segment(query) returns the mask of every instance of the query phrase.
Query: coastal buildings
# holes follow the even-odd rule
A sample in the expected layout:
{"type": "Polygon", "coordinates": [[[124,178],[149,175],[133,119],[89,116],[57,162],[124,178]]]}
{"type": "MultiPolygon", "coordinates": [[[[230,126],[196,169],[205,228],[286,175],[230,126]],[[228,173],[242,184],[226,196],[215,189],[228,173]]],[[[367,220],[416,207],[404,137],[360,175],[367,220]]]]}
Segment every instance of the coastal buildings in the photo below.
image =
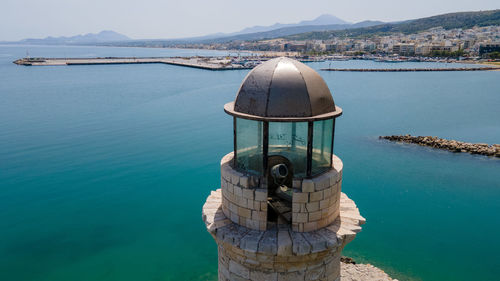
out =
{"type": "Polygon", "coordinates": [[[297,61],[282,57],[263,63],[250,72],[243,82],[235,100],[225,105],[224,110],[233,117],[234,131],[234,150],[221,159],[221,186],[208,197],[202,212],[207,229],[217,243],[219,264],[218,277],[220,281],[235,280],[257,281],[268,280],[274,281],[283,280],[340,280],[341,253],[345,245],[354,239],[365,220],[360,214],[354,202],[341,192],[343,163],[333,152],[335,119],[342,114],[342,109],[335,105],[328,87],[319,74],[307,66],[297,61]]]}
{"type": "Polygon", "coordinates": [[[489,43],[481,44],[479,48],[479,54],[481,55],[494,52],[500,52],[500,42],[495,42],[497,43],[489,43]]]}
{"type": "Polygon", "coordinates": [[[469,56],[478,56],[495,49],[500,41],[500,26],[485,26],[466,29],[445,29],[441,27],[432,28],[425,31],[413,34],[394,34],[382,36],[376,35],[365,37],[336,37],[325,40],[291,40],[283,38],[255,41],[233,41],[221,43],[215,43],[184,45],[182,47],[227,50],[271,51],[288,52],[296,52],[304,54],[313,53],[346,54],[366,53],[371,54],[395,54],[407,56],[414,56],[445,55],[449,53],[460,51],[469,56]]]}

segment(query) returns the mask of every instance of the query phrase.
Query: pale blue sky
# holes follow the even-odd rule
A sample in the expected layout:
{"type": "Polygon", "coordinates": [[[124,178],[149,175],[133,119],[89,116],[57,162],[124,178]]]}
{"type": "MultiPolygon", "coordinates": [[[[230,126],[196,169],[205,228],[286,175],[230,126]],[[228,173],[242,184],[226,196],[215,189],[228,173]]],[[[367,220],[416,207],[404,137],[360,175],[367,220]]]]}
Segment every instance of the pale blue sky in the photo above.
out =
{"type": "Polygon", "coordinates": [[[104,30],[113,30],[124,34],[135,39],[150,38],[170,38],[196,36],[219,32],[232,32],[256,25],[270,25],[276,23],[291,23],[314,18],[324,13],[332,14],[347,21],[355,22],[369,19],[373,20],[392,21],[416,18],[457,11],[487,10],[500,8],[500,0],[425,0],[415,1],[393,0],[352,0],[348,1],[328,0],[257,0],[249,1],[227,0],[143,0],[139,1],[129,0],[1,0],[0,19],[0,40],[17,40],[25,38],[39,38],[49,36],[67,36],[104,30]]]}

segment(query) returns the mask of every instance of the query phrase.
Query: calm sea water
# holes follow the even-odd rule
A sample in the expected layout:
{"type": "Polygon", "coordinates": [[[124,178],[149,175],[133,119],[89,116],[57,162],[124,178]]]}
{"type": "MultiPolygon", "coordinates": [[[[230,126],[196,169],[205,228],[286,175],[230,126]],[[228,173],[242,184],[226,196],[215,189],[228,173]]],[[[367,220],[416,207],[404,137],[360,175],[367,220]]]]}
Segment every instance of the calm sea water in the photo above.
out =
{"type": "MultiPolygon", "coordinates": [[[[232,100],[247,70],[215,72],[165,65],[133,65],[28,67],[16,66],[10,62],[29,52],[30,56],[135,56],[210,55],[223,53],[194,50],[76,47],[0,46],[0,280],[72,281],[83,280],[216,280],[217,250],[201,219],[201,207],[210,191],[219,187],[219,159],[232,149],[232,121],[222,110],[223,104],[232,100]]],[[[343,253],[361,262],[374,264],[401,280],[498,280],[500,243],[500,160],[380,141],[378,135],[400,134],[431,135],[473,142],[500,143],[500,72],[370,73],[320,72],[333,92],[336,103],[344,109],[344,115],[337,121],[335,151],[344,161],[343,191],[355,200],[367,222],[362,231],[343,253]]],[[[386,67],[383,63],[353,61],[333,62],[331,66],[386,67]]],[[[311,63],[314,68],[327,67],[330,63],[311,63]]],[[[396,65],[413,67],[422,65],[409,63],[396,65]]]]}

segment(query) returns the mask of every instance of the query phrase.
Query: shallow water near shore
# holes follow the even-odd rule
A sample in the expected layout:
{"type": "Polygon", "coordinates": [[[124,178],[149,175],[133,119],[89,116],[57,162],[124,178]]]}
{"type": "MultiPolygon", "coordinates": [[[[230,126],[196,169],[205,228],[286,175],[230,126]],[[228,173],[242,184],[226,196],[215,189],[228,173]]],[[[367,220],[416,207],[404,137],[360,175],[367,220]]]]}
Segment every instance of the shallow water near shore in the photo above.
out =
{"type": "MultiPolygon", "coordinates": [[[[217,280],[217,250],[201,219],[201,208],[210,191],[219,187],[219,159],[232,150],[232,119],[223,112],[223,104],[234,99],[238,86],[249,70],[216,72],[168,65],[109,65],[26,67],[14,65],[12,61],[25,55],[58,57],[215,55],[222,52],[192,50],[121,48],[19,46],[0,46],[0,280],[125,280],[217,280]]],[[[429,135],[469,142],[500,143],[500,71],[476,72],[374,73],[320,72],[332,91],[335,101],[345,112],[336,123],[335,152],[344,162],[343,191],[355,201],[367,222],[355,240],[345,248],[344,254],[362,263],[372,263],[400,280],[497,280],[500,273],[498,265],[500,222],[500,160],[482,156],[461,154],[412,145],[378,140],[378,136],[398,134],[429,135]]],[[[332,62],[332,67],[391,67],[395,64],[357,61],[332,62]]],[[[307,64],[316,69],[328,67],[329,62],[307,64]]],[[[420,63],[405,63],[397,67],[419,67],[420,63]]]]}

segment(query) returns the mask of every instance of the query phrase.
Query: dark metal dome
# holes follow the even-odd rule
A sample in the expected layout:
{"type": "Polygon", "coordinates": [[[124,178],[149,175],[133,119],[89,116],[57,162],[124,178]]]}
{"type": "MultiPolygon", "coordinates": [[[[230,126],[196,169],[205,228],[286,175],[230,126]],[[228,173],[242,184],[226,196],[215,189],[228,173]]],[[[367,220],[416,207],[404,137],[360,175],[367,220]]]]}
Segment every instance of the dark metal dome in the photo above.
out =
{"type": "Polygon", "coordinates": [[[342,112],[341,108],[335,106],[330,90],[320,75],[314,70],[306,65],[295,60],[284,57],[280,57],[265,62],[253,69],[242,82],[235,101],[229,103],[224,106],[225,111],[229,114],[247,119],[277,121],[299,121],[328,119],[339,116],[342,112]]]}

